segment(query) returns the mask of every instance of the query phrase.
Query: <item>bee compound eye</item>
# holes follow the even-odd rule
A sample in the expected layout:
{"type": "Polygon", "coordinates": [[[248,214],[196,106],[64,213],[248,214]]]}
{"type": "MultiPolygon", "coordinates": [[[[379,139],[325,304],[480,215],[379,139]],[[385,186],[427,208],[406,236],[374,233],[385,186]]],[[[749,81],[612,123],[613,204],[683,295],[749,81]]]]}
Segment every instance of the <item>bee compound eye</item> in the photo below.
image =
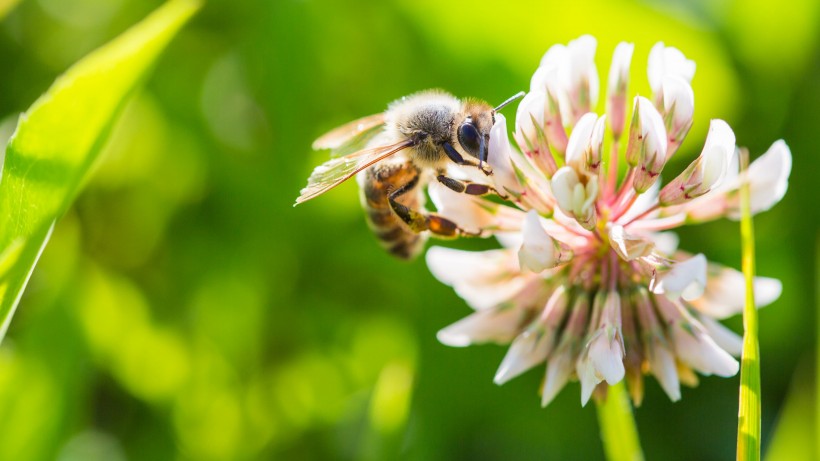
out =
{"type": "Polygon", "coordinates": [[[471,123],[467,122],[462,124],[459,128],[458,133],[458,138],[459,142],[466,152],[475,157],[479,157],[480,153],[480,135],[475,126],[471,123]]]}

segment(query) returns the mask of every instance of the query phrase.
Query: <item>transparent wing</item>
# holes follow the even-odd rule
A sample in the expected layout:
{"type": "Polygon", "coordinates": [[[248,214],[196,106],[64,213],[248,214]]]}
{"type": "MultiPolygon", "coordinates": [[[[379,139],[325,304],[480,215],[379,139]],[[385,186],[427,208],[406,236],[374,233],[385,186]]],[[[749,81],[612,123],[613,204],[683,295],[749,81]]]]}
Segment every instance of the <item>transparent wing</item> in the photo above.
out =
{"type": "Polygon", "coordinates": [[[341,144],[337,147],[331,149],[330,153],[330,157],[333,158],[343,157],[359,151],[367,147],[375,137],[382,133],[385,125],[381,124],[362,131],[341,144]]]}
{"type": "Polygon", "coordinates": [[[412,145],[412,141],[405,140],[398,143],[361,150],[347,156],[333,159],[315,168],[308,180],[308,185],[300,191],[300,195],[296,200],[295,206],[311,199],[337,186],[362,170],[412,145]]]}
{"type": "Polygon", "coordinates": [[[379,113],[358,119],[336,128],[317,139],[312,146],[314,150],[327,149],[337,149],[346,144],[350,143],[357,137],[367,132],[372,132],[371,137],[377,133],[384,123],[384,113],[379,113]]]}

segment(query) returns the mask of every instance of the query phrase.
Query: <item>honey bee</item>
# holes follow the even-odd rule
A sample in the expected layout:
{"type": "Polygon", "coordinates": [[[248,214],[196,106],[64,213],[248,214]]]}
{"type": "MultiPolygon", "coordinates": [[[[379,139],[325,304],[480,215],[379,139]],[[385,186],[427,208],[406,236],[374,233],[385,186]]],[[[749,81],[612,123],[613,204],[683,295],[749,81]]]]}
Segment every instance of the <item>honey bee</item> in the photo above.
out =
{"type": "Polygon", "coordinates": [[[318,196],[358,174],[361,203],[366,212],[369,226],[387,251],[401,259],[409,259],[417,255],[429,234],[445,238],[473,234],[460,228],[453,222],[424,208],[423,186],[434,176],[436,180],[453,191],[472,195],[501,194],[490,185],[452,178],[447,175],[447,165],[452,164],[478,169],[488,176],[493,173],[487,162],[490,130],[495,122],[495,113],[507,104],[523,96],[522,91],[495,108],[485,102],[474,99],[460,100],[443,91],[429,90],[404,97],[391,103],[385,112],[358,119],[335,129],[317,139],[313,144],[314,149],[331,149],[332,159],[314,169],[294,206],[318,196]]]}

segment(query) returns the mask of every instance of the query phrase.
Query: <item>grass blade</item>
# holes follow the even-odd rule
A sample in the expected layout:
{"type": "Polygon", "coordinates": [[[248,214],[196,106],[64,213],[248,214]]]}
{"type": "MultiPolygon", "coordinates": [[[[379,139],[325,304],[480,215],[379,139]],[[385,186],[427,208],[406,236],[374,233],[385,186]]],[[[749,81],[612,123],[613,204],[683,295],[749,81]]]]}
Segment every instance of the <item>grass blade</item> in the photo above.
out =
{"type": "MultiPolygon", "coordinates": [[[[761,398],[760,365],[758,331],[758,314],[755,306],[753,284],[755,270],[754,233],[750,207],[750,194],[748,182],[744,181],[740,191],[742,256],[742,269],[745,277],[746,295],[743,317],[744,331],[740,375],[740,389],[738,423],[737,460],[760,460],[761,411],[761,398]]],[[[741,174],[745,174],[749,162],[747,149],[739,150],[741,174]]]]}

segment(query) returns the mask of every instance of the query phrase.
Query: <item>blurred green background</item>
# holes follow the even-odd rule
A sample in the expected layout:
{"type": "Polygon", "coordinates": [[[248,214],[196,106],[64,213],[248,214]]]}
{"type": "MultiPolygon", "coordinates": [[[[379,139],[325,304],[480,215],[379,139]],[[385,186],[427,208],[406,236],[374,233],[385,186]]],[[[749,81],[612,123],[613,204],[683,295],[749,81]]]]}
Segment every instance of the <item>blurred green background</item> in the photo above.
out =
{"type": "MultiPolygon", "coordinates": [[[[660,39],[695,60],[696,124],[670,169],[678,172],[699,152],[710,117],[727,119],[739,141],[758,156],[777,138],[785,138],[795,157],[789,192],[781,204],[756,219],[759,273],[783,280],[782,299],[761,311],[764,452],[769,460],[814,460],[814,366],[816,330],[820,157],[814,144],[820,121],[820,5],[815,1],[680,1],[498,2],[407,0],[396,2],[301,0],[213,1],[178,36],[117,126],[95,175],[53,235],[0,349],[0,460],[241,460],[245,459],[602,460],[594,407],[580,408],[578,384],[568,386],[551,406],[541,410],[536,390],[542,375],[535,371],[498,388],[491,379],[506,349],[492,345],[453,350],[436,342],[435,331],[468,314],[470,308],[429,274],[422,260],[402,264],[380,250],[364,223],[353,181],[304,206],[290,207],[311,170],[328,155],[308,148],[315,137],[344,121],[383,110],[387,101],[432,86],[497,102],[526,87],[546,48],[589,32],[599,39],[597,62],[604,83],[613,47],[621,40],[636,42],[631,89],[648,95],[644,64],[651,45],[660,39]]],[[[11,135],[18,116],[73,62],[144,17],[161,2],[144,0],[0,0],[0,137],[11,135]]],[[[636,418],[648,460],[722,460],[734,458],[738,379],[707,378],[672,404],[652,378],[636,418]]],[[[739,269],[738,224],[722,221],[683,230],[682,246],[739,269]]],[[[485,249],[491,241],[448,244],[485,249]]],[[[740,332],[739,317],[728,324],[740,332]]]]}

